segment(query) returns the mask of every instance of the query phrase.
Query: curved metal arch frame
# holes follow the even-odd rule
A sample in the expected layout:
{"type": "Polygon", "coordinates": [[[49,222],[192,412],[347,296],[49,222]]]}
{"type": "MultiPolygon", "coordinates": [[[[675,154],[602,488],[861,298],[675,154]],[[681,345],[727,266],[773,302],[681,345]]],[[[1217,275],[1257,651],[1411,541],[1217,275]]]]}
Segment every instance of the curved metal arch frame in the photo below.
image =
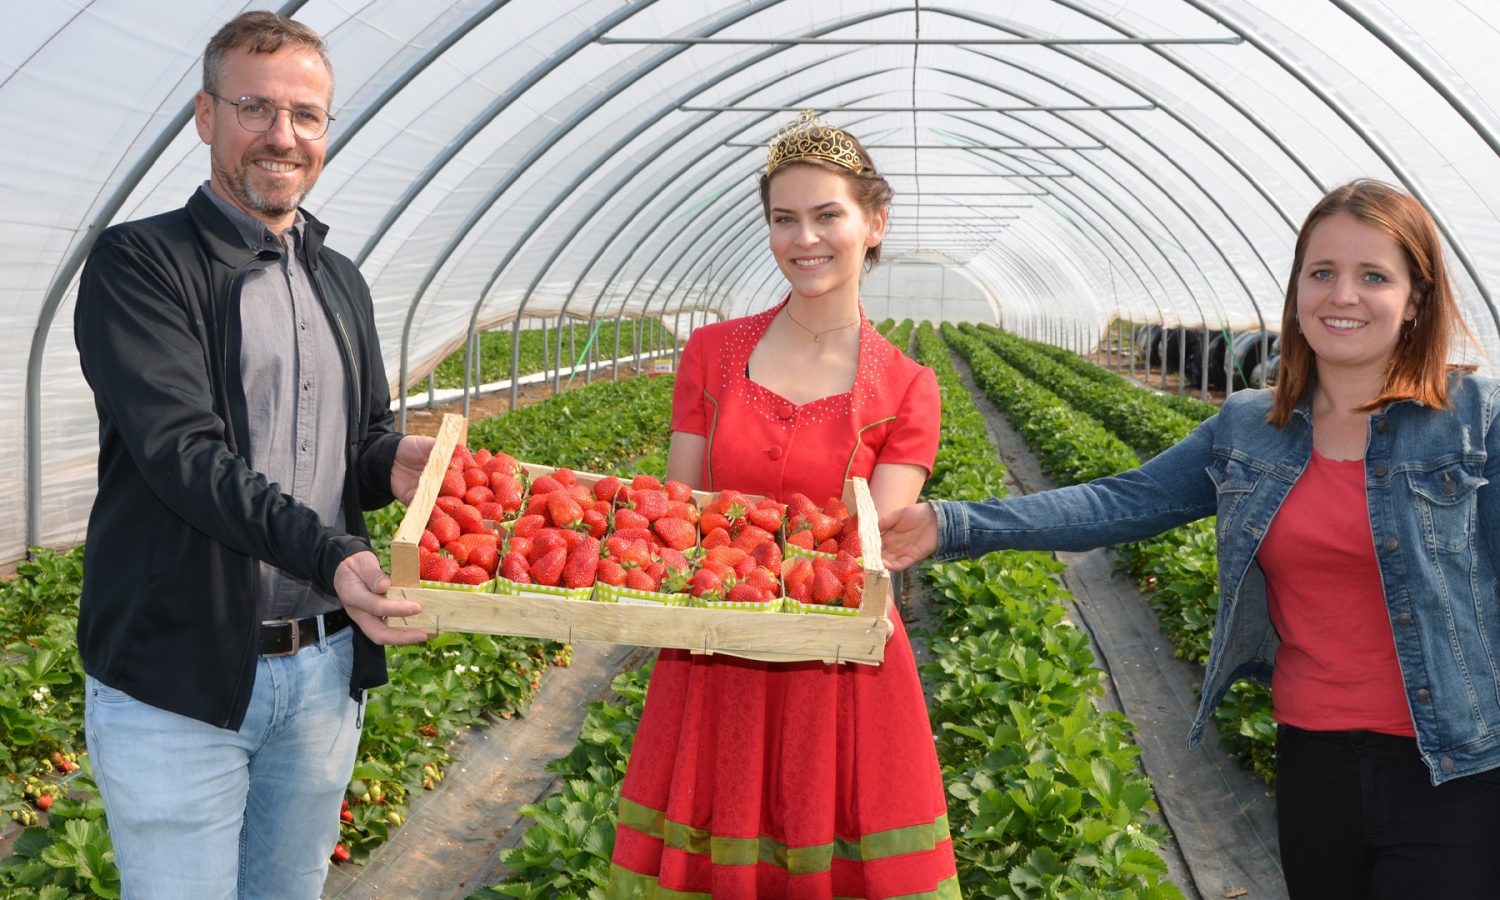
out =
{"type": "MultiPolygon", "coordinates": [[[[1176,168],[1203,193],[1240,235],[1245,244],[1262,264],[1274,284],[1276,279],[1255,243],[1246,236],[1234,220],[1217,200],[1203,188],[1200,182],[1167,155],[1152,141],[1131,124],[1112,114],[1111,119],[1128,130],[1144,143],[1154,150],[1176,168]]],[[[1226,268],[1239,283],[1261,322],[1264,331],[1264,319],[1261,314],[1253,292],[1240,274],[1236,265],[1232,262],[1209,230],[1175,200],[1170,193],[1163,190],[1163,194],[1171,198],[1182,214],[1188,218],[1219,255],[1226,268]]],[[[1120,84],[1137,93],[1146,94],[1120,75],[1106,69],[1095,62],[1069,52],[1065,56],[1076,62],[1120,84]]],[[[1081,96],[1052,78],[1007,60],[998,59],[983,53],[978,53],[985,59],[1010,65],[1076,96],[1081,96]]],[[[937,70],[954,77],[968,78],[1004,93],[1019,95],[1016,91],[1000,87],[982,79],[946,70],[937,70]]],[[[1230,155],[1214,142],[1208,139],[1189,123],[1183,123],[1201,140],[1205,140],[1220,157],[1228,160],[1230,155]]],[[[960,13],[959,18],[999,30],[1007,30],[1004,26],[960,13]]],[[[1230,159],[1230,163],[1259,191],[1261,187],[1230,159]]],[[[1285,219],[1285,214],[1272,199],[1272,206],[1285,219]]],[[[1083,127],[1069,120],[1063,120],[1073,127],[1086,131],[1083,127]]],[[[1173,230],[1158,218],[1157,220],[1169,233],[1173,230]]],[[[1153,179],[1152,183],[1161,191],[1161,186],[1153,179]]],[[[1048,155],[1049,161],[1056,163],[1052,156],[1048,155]]],[[[936,10],[952,14],[953,11],[936,10]]],[[[1180,116],[1174,119],[1181,122],[1180,116]]],[[[1219,317],[1223,320],[1222,310],[1219,317]]],[[[1139,171],[1139,166],[1132,166],[1139,171]]]]}
{"type": "MultiPolygon", "coordinates": [[[[539,269],[522,295],[529,297],[543,280],[556,262],[613,197],[658,160],[653,157],[641,161],[629,172],[614,181],[615,189],[599,199],[589,211],[579,218],[567,235],[558,241],[551,254],[539,269]]],[[[507,257],[493,272],[481,293],[481,298],[471,318],[471,329],[488,293],[509,263],[511,257],[507,257]]],[[[682,140],[720,114],[712,113],[702,120],[686,122],[672,143],[682,140]]],[[[762,90],[774,83],[776,79],[767,79],[742,90],[734,97],[742,99],[762,90]]],[[[686,167],[679,167],[679,175],[683,168],[690,168],[714,152],[722,148],[722,144],[713,144],[689,162],[686,167]]],[[[582,272],[575,283],[575,290],[570,290],[558,313],[559,324],[565,317],[579,281],[584,276],[582,272]]],[[[649,204],[649,199],[639,205],[624,219],[627,225],[649,204]]],[[[623,223],[601,247],[587,268],[591,268],[609,242],[624,227],[623,223]]],[[[537,228],[529,231],[517,241],[517,247],[523,245],[540,227],[540,219],[537,228]]],[[[832,90],[857,79],[853,78],[825,86],[820,90],[832,90]]],[[[518,349],[519,335],[518,329],[513,335],[513,346],[518,349]]],[[[723,77],[731,77],[739,72],[732,70],[723,77]]],[[[837,54],[830,61],[840,58],[845,54],[837,54]]],[[[595,313],[591,308],[590,317],[591,322],[595,313]]],[[[558,386],[554,378],[554,392],[558,386]]],[[[467,404],[467,378],[465,390],[467,404]]]]}
{"type": "Polygon", "coordinates": [[[1379,137],[1367,130],[1340,105],[1299,66],[1278,49],[1263,40],[1226,8],[1211,10],[1205,0],[1180,0],[1209,16],[1244,39],[1294,78],[1338,116],[1366,144],[1400,181],[1403,187],[1427,209],[1453,253],[1457,256],[1491,314],[1497,329],[1500,330],[1500,312],[1472,258],[1441,210],[1434,205],[1411,174],[1379,137]]]}
{"type": "MultiPolygon", "coordinates": [[[[93,215],[83,230],[83,236],[64,259],[50,283],[39,310],[28,353],[24,406],[26,488],[25,492],[27,548],[41,545],[41,371],[46,343],[57,311],[98,237],[109,224],[165,151],[192,119],[195,101],[191,97],[180,112],[172,116],[93,215]]],[[[291,18],[308,0],[288,0],[277,11],[278,15],[291,18]]]]}

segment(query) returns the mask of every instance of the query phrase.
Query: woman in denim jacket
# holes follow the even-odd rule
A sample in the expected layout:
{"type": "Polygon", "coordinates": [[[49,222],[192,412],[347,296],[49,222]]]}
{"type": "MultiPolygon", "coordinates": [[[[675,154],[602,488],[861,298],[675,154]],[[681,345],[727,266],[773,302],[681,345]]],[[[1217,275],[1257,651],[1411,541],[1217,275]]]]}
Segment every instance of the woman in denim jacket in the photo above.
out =
{"type": "Polygon", "coordinates": [[[1219,609],[1198,713],[1188,740],[1196,746],[1210,712],[1237,678],[1270,682],[1278,728],[1277,787],[1281,855],[1292,898],[1500,897],[1500,427],[1500,382],[1447,363],[1451,343],[1465,327],[1454,301],[1435,224],[1417,200],[1387,184],[1363,179],[1333,190],[1312,209],[1299,234],[1283,312],[1281,378],[1273,390],[1239,392],[1183,441],[1133,471],[1083,484],[1006,500],[920,503],[882,518],[885,563],[897,571],[928,555],[947,560],[1007,548],[1081,550],[1144,538],[1208,515],[1217,515],[1219,609]]]}

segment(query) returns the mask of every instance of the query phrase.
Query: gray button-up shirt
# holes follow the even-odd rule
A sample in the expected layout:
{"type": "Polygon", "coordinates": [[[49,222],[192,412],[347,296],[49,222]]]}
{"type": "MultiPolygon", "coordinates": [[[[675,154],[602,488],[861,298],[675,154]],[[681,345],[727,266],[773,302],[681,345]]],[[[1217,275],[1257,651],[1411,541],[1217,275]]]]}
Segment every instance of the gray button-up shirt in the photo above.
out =
{"type": "MultiPolygon", "coordinates": [[[[301,213],[281,238],[262,223],[222,199],[205,182],[202,189],[234,223],[251,249],[278,251],[280,262],[250,271],[243,280],[240,308],[242,339],[240,366],[250,428],[247,462],[281,490],[315,511],[325,523],[341,522],[343,488],[345,479],[346,375],[333,327],[313,287],[305,256],[305,223],[301,213]]],[[[337,598],[269,564],[261,562],[258,599],[261,619],[297,618],[331,611],[341,606],[337,598]]]]}

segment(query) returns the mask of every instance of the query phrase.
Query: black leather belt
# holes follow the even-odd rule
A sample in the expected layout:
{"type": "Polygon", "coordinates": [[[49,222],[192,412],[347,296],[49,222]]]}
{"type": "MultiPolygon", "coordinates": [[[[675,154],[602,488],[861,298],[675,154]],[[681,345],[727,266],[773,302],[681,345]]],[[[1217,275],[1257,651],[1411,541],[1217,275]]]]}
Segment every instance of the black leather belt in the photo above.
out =
{"type": "Polygon", "coordinates": [[[323,634],[330,637],[352,623],[345,609],[339,609],[329,613],[292,620],[278,620],[261,623],[259,634],[259,656],[285,656],[297,653],[301,647],[317,643],[319,636],[319,618],[323,623],[323,634]]]}

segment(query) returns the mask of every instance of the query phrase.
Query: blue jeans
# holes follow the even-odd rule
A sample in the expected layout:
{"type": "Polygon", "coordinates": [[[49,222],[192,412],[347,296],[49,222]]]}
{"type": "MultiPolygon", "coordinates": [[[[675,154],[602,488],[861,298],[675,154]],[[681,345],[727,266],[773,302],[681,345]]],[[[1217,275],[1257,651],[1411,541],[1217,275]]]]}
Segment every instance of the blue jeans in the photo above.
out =
{"type": "Polygon", "coordinates": [[[90,677],[86,682],[85,732],[96,781],[103,799],[123,885],[123,900],[206,900],[262,898],[269,900],[314,900],[320,896],[339,829],[341,801],[350,778],[359,740],[362,705],[351,699],[352,627],[288,656],[259,658],[247,717],[239,731],[226,730],[145,704],[90,677]]]}

